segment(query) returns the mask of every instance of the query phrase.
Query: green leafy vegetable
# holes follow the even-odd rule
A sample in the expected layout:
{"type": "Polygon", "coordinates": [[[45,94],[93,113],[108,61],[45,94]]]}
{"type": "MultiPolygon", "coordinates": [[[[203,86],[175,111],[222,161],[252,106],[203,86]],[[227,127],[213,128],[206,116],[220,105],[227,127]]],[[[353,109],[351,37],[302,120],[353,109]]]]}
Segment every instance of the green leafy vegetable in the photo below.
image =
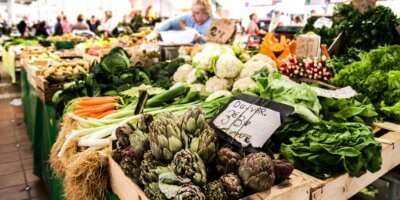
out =
{"type": "Polygon", "coordinates": [[[381,153],[381,144],[374,139],[372,131],[365,125],[358,123],[347,123],[325,122],[312,126],[301,137],[292,137],[289,144],[282,144],[281,148],[281,152],[284,157],[294,164],[295,167],[316,176],[324,178],[340,173],[348,172],[350,176],[354,176],[358,177],[362,175],[367,171],[374,172],[378,171],[381,167],[382,162],[381,153]]]}

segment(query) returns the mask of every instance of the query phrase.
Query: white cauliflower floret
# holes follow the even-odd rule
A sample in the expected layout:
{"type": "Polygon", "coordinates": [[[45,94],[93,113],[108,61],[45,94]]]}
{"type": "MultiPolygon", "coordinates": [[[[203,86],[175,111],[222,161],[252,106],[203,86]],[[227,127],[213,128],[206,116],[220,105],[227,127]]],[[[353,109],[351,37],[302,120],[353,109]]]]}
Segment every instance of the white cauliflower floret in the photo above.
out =
{"type": "Polygon", "coordinates": [[[243,69],[240,74],[240,78],[250,77],[254,75],[257,72],[263,69],[267,69],[270,72],[276,71],[276,65],[274,61],[270,58],[267,56],[260,54],[256,54],[258,55],[253,56],[250,60],[245,63],[243,69]]]}
{"type": "Polygon", "coordinates": [[[232,96],[232,93],[226,90],[218,90],[220,91],[216,91],[210,95],[209,95],[205,101],[206,102],[212,101],[219,98],[227,96],[232,96]]]}
{"type": "Polygon", "coordinates": [[[183,64],[185,65],[180,66],[174,74],[173,76],[173,80],[176,82],[182,82],[182,83],[186,82],[189,74],[193,69],[193,67],[192,66],[188,64],[183,64]]]}
{"type": "Polygon", "coordinates": [[[219,58],[220,55],[225,54],[235,55],[231,47],[227,45],[223,45],[212,43],[208,43],[204,45],[202,50],[198,53],[193,56],[192,62],[194,66],[199,68],[202,69],[210,71],[213,69],[215,64],[219,58]]]}
{"type": "Polygon", "coordinates": [[[263,54],[257,54],[253,56],[250,60],[257,61],[261,61],[267,63],[269,63],[271,66],[276,67],[276,62],[271,58],[263,54]]]}
{"type": "Polygon", "coordinates": [[[255,81],[251,78],[249,77],[245,77],[247,78],[242,78],[236,81],[233,85],[233,91],[237,91],[244,92],[250,89],[257,87],[257,85],[255,81]]]}
{"type": "Polygon", "coordinates": [[[220,56],[216,64],[215,74],[220,78],[234,78],[238,76],[241,71],[243,67],[243,63],[235,56],[230,54],[224,54],[220,56]]]}
{"type": "Polygon", "coordinates": [[[215,77],[211,77],[206,83],[206,92],[212,93],[221,90],[228,90],[231,86],[231,84],[229,80],[221,78],[215,77]]]}
{"type": "Polygon", "coordinates": [[[198,84],[194,84],[190,85],[191,90],[201,92],[205,92],[205,85],[197,83],[198,84]]]}

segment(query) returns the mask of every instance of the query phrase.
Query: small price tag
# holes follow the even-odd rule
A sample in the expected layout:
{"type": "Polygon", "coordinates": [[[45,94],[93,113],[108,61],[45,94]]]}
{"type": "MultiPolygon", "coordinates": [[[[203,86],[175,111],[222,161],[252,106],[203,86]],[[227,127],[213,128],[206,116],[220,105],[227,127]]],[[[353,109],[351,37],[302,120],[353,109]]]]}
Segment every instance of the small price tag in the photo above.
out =
{"type": "Polygon", "coordinates": [[[212,126],[226,135],[237,143],[238,143],[243,147],[261,148],[273,134],[281,125],[282,121],[295,110],[290,106],[246,95],[241,95],[234,98],[226,105],[225,109],[216,116],[212,121],[212,126]]]}
{"type": "Polygon", "coordinates": [[[349,87],[342,88],[335,90],[329,90],[313,87],[313,89],[317,94],[318,96],[330,98],[343,99],[351,98],[357,95],[357,93],[352,87],[348,86],[349,87]]]}
{"type": "Polygon", "coordinates": [[[211,22],[211,24],[209,30],[208,29],[207,40],[209,42],[213,42],[222,44],[226,44],[230,42],[233,37],[236,31],[236,27],[235,22],[234,20],[224,19],[216,19],[211,22]]]}
{"type": "Polygon", "coordinates": [[[307,34],[303,34],[298,36],[296,40],[297,45],[296,50],[296,54],[297,56],[302,58],[309,57],[318,57],[320,56],[320,52],[321,38],[319,35],[313,33],[309,33],[307,34]]]}

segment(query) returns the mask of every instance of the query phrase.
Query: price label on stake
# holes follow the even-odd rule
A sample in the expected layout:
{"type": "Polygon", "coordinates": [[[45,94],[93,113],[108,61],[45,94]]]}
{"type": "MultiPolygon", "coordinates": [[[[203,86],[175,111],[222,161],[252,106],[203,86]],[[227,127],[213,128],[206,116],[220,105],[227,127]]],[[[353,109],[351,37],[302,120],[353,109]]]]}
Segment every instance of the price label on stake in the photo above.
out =
{"type": "Polygon", "coordinates": [[[213,126],[223,132],[228,136],[233,139],[243,147],[250,147],[258,148],[262,147],[273,134],[281,125],[283,119],[293,112],[293,108],[286,105],[264,100],[258,98],[245,95],[242,95],[229,102],[223,111],[216,116],[212,122],[213,126]]]}
{"type": "Polygon", "coordinates": [[[357,95],[357,92],[349,86],[347,87],[342,88],[335,90],[329,90],[313,87],[312,89],[316,92],[318,96],[330,98],[343,99],[351,98],[357,95]]]}

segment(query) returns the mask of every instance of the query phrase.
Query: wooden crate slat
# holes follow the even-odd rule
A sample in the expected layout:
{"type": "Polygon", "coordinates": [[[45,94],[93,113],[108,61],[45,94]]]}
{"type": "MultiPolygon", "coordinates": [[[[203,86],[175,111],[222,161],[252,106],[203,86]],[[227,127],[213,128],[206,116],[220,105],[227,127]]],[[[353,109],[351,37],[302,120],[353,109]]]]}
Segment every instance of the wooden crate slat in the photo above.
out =
{"type": "Polygon", "coordinates": [[[384,175],[392,169],[400,164],[400,133],[393,132],[389,132],[378,139],[386,142],[382,144],[382,158],[383,162],[382,165],[381,170],[375,173],[371,173],[369,172],[360,177],[351,177],[347,174],[325,180],[321,180],[310,177],[310,182],[312,179],[311,200],[328,200],[333,198],[336,200],[344,200],[348,199],[353,196],[366,187],[384,175]]]}

